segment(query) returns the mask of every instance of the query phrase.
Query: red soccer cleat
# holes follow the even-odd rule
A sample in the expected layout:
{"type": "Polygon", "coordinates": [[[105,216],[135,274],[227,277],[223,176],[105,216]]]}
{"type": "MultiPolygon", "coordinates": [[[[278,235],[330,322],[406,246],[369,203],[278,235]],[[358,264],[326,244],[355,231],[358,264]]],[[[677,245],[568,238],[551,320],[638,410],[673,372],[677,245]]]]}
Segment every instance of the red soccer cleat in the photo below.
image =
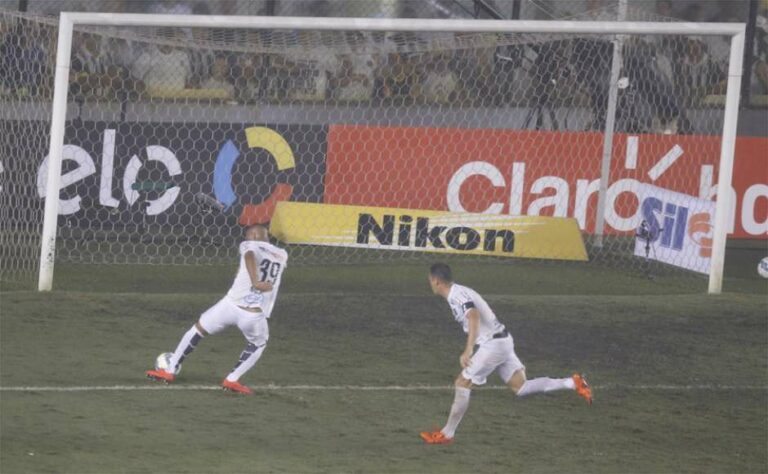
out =
{"type": "Polygon", "coordinates": [[[589,405],[592,405],[592,391],[590,387],[584,377],[580,374],[574,374],[572,377],[575,385],[575,389],[578,395],[582,397],[587,401],[589,405]]]}
{"type": "Polygon", "coordinates": [[[445,445],[453,443],[453,438],[447,438],[440,430],[432,432],[421,432],[420,437],[428,444],[441,444],[445,445]]]}
{"type": "Polygon", "coordinates": [[[246,395],[253,395],[253,390],[246,386],[241,384],[237,381],[233,382],[224,379],[221,385],[224,390],[231,391],[236,393],[240,393],[246,395]]]}
{"type": "Polygon", "coordinates": [[[175,381],[175,375],[166,371],[161,369],[155,370],[148,370],[145,375],[152,380],[159,381],[167,383],[171,383],[175,381]]]}

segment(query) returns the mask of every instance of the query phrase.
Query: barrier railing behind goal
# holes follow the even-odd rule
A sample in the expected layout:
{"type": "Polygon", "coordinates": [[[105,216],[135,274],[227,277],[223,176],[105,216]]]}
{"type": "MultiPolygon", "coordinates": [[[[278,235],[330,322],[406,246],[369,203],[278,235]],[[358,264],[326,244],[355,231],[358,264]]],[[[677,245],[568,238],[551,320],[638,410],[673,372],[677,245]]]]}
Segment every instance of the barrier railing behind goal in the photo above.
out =
{"type": "MultiPolygon", "coordinates": [[[[684,275],[702,271],[700,259],[711,260],[710,291],[719,291],[729,214],[721,192],[731,185],[743,26],[730,24],[420,20],[134,15],[63,14],[58,25],[11,14],[1,14],[11,29],[23,24],[14,37],[20,45],[19,75],[4,85],[10,112],[3,115],[3,127],[14,140],[3,142],[3,212],[21,215],[2,224],[3,253],[14,262],[26,261],[18,236],[34,225],[46,195],[39,288],[50,289],[54,261],[84,263],[201,264],[231,262],[243,225],[270,221],[278,201],[475,213],[575,217],[587,245],[590,263],[641,271],[652,259],[684,275]],[[57,63],[36,53],[35,44],[49,39],[58,31],[57,63]],[[34,107],[53,101],[49,148],[38,139],[49,120],[34,107]],[[656,253],[678,252],[666,261],[656,253]],[[641,242],[650,241],[646,260],[641,242]],[[37,89],[21,94],[27,82],[37,89]],[[55,89],[48,75],[55,70],[55,89]],[[699,247],[683,245],[692,238],[699,247]]],[[[424,258],[425,253],[398,250],[365,250],[303,244],[291,248],[293,262],[346,262],[424,258]]]]}

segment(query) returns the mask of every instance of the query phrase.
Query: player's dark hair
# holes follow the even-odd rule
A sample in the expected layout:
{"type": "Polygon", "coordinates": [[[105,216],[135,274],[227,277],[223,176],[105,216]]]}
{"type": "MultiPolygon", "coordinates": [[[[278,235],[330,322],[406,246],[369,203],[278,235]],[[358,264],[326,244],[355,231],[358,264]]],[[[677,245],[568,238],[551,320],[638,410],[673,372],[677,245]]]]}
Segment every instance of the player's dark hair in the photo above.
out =
{"type": "Polygon", "coordinates": [[[434,263],[430,268],[430,275],[439,279],[447,283],[453,282],[452,273],[450,266],[444,263],[434,263]]]}

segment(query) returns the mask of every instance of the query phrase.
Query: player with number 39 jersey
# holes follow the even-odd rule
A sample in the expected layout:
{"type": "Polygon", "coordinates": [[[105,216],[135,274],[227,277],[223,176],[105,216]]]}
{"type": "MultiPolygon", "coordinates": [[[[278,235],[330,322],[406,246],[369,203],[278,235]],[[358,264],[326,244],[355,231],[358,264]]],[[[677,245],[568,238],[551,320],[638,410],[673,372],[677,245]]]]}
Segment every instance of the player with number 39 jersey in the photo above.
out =
{"type": "Polygon", "coordinates": [[[288,256],[286,251],[268,242],[258,241],[244,241],[239,245],[240,259],[240,264],[232,286],[226,296],[231,301],[238,306],[245,308],[260,308],[265,317],[269,318],[276,299],[281,279],[282,273],[286,266],[288,256]],[[258,275],[260,281],[269,281],[272,285],[272,291],[262,292],[253,288],[245,256],[250,252],[255,256],[258,275]]]}
{"type": "Polygon", "coordinates": [[[233,284],[227,294],[218,302],[202,314],[199,319],[182,337],[168,364],[168,369],[158,369],[147,371],[146,375],[152,379],[167,382],[174,382],[184,359],[192,353],[201,339],[207,335],[216,334],[229,326],[237,326],[246,338],[246,346],[233,369],[222,382],[222,388],[238,393],[251,394],[253,390],[239,383],[240,377],[253,367],[264,351],[269,337],[268,319],[272,312],[288,257],[286,251],[270,243],[267,228],[258,224],[247,228],[245,232],[245,240],[239,245],[240,263],[233,284]]]}

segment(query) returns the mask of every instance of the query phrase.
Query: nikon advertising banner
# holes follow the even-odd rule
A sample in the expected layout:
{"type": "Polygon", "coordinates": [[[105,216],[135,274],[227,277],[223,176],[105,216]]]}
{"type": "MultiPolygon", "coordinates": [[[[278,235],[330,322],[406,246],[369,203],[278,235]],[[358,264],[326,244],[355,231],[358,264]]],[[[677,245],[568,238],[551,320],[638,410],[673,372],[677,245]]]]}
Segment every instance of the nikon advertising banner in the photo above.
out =
{"type": "Polygon", "coordinates": [[[288,202],[279,202],[271,223],[271,233],[286,243],[444,253],[587,261],[587,254],[575,219],[534,216],[504,216],[404,209],[288,202]]]}

